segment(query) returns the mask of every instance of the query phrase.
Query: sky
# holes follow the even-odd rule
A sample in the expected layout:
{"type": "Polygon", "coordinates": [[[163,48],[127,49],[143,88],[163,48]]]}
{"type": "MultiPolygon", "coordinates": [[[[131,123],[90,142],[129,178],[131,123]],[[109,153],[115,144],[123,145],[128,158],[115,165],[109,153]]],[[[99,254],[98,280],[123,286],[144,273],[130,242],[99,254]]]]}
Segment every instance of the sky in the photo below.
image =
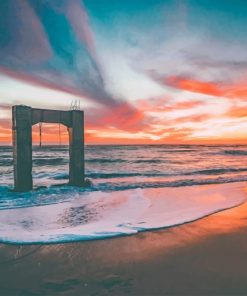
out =
{"type": "MultiPolygon", "coordinates": [[[[81,109],[85,111],[85,135],[87,144],[247,144],[247,0],[70,0],[0,0],[0,144],[11,144],[11,105],[22,104],[37,108],[69,110],[71,103],[76,100],[80,102],[81,109]]],[[[57,125],[43,124],[43,142],[56,144],[59,140],[57,125]]],[[[66,127],[61,127],[63,143],[67,143],[68,139],[66,127]]],[[[38,126],[33,126],[33,142],[38,142],[38,126]]]]}

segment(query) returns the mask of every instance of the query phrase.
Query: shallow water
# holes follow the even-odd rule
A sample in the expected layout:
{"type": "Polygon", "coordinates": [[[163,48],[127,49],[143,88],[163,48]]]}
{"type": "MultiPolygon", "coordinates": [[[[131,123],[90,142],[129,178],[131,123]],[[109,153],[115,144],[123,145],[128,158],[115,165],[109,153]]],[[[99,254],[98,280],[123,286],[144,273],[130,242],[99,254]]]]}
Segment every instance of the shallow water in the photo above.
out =
{"type": "Polygon", "coordinates": [[[14,193],[10,191],[13,185],[12,152],[11,147],[0,147],[0,211],[0,240],[11,242],[52,242],[93,239],[129,234],[149,229],[165,227],[190,221],[225,208],[231,207],[243,202],[244,198],[241,194],[233,195],[225,191],[212,199],[214,192],[202,191],[185,186],[208,184],[217,184],[242,181],[247,181],[247,146],[201,146],[177,145],[171,146],[165,145],[153,146],[86,146],[86,176],[91,179],[93,183],[91,187],[85,189],[67,186],[68,176],[68,147],[62,146],[54,146],[39,148],[34,146],[33,157],[33,177],[36,190],[28,193],[14,193]],[[192,195],[184,195],[184,191],[193,193],[192,195]],[[52,186],[58,183],[62,186],[52,186]],[[180,191],[173,187],[180,187],[180,191]]]}

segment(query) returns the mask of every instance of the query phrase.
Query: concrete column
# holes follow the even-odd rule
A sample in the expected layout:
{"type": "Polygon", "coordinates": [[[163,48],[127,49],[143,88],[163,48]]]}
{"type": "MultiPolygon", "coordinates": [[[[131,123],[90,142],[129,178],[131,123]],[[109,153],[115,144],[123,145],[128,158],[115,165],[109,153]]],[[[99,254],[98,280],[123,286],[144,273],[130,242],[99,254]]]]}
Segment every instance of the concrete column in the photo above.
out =
{"type": "Polygon", "coordinates": [[[12,106],[12,117],[13,123],[12,127],[13,133],[13,149],[14,171],[14,187],[15,191],[22,192],[32,190],[33,185],[32,178],[32,110],[30,107],[21,105],[19,106],[12,106]]]}
{"type": "Polygon", "coordinates": [[[75,186],[84,186],[84,179],[85,175],[84,170],[84,111],[74,110],[71,113],[71,126],[69,129],[69,153],[70,157],[69,172],[69,184],[75,186]]]}

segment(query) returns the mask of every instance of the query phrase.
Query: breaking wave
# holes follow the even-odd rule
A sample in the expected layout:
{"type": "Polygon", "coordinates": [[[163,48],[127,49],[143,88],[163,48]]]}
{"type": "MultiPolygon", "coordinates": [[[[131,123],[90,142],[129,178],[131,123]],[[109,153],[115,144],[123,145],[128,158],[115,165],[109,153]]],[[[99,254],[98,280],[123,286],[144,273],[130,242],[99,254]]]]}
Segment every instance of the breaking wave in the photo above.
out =
{"type": "Polygon", "coordinates": [[[245,150],[225,150],[224,152],[225,154],[236,155],[241,155],[239,156],[243,155],[247,155],[247,151],[245,150]]]}
{"type": "Polygon", "coordinates": [[[29,244],[34,243],[56,243],[100,239],[133,234],[143,231],[173,226],[193,221],[218,211],[236,206],[242,203],[246,200],[246,195],[242,189],[243,185],[238,184],[234,187],[230,184],[223,184],[216,187],[169,188],[159,189],[140,189],[108,193],[99,192],[69,193],[70,198],[55,204],[31,207],[20,208],[1,210],[0,221],[0,242],[29,244]]]}

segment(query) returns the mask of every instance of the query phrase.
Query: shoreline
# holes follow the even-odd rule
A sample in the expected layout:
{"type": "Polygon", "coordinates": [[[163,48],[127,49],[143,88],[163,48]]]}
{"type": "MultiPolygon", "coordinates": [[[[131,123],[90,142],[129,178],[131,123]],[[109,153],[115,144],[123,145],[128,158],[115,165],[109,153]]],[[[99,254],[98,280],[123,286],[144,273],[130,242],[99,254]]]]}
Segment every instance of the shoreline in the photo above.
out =
{"type": "Polygon", "coordinates": [[[188,295],[247,295],[247,280],[245,258],[247,258],[247,204],[245,201],[242,205],[213,214],[199,220],[181,225],[153,231],[142,232],[134,235],[110,239],[61,244],[37,245],[18,245],[0,244],[0,290],[3,295],[51,295],[188,295]]]}
{"type": "Polygon", "coordinates": [[[244,182],[208,185],[187,186],[175,188],[154,188],[138,189],[106,193],[102,192],[88,192],[77,198],[65,202],[39,206],[18,207],[1,211],[0,222],[4,227],[0,227],[0,239],[1,243],[17,245],[29,245],[67,243],[74,243],[82,241],[99,241],[105,239],[119,238],[146,232],[162,230],[185,225],[222,211],[236,207],[246,201],[246,195],[245,193],[247,184],[244,182]],[[95,215],[86,223],[80,222],[81,217],[90,216],[91,212],[95,215]],[[97,204],[96,208],[90,208],[91,204],[97,204]],[[94,216],[99,218],[94,220],[94,216]],[[66,223],[71,220],[71,224],[66,223]],[[80,223],[76,224],[78,220],[80,223]]]}
{"type": "MultiPolygon", "coordinates": [[[[1,241],[0,239],[0,245],[4,245],[23,246],[39,246],[50,245],[67,244],[71,244],[84,243],[98,241],[110,240],[128,237],[134,236],[147,232],[158,232],[164,230],[170,229],[171,228],[175,228],[196,222],[211,216],[219,213],[237,208],[247,203],[247,198],[246,200],[242,202],[239,204],[226,208],[215,211],[217,212],[210,213],[198,218],[196,218],[193,220],[187,221],[182,223],[174,224],[174,225],[155,228],[145,229],[147,230],[141,230],[136,233],[126,234],[122,234],[110,237],[95,238],[82,240],[77,240],[54,242],[53,241],[49,242],[9,242],[1,241]]],[[[201,185],[199,186],[203,186],[205,185],[201,185]]]]}

